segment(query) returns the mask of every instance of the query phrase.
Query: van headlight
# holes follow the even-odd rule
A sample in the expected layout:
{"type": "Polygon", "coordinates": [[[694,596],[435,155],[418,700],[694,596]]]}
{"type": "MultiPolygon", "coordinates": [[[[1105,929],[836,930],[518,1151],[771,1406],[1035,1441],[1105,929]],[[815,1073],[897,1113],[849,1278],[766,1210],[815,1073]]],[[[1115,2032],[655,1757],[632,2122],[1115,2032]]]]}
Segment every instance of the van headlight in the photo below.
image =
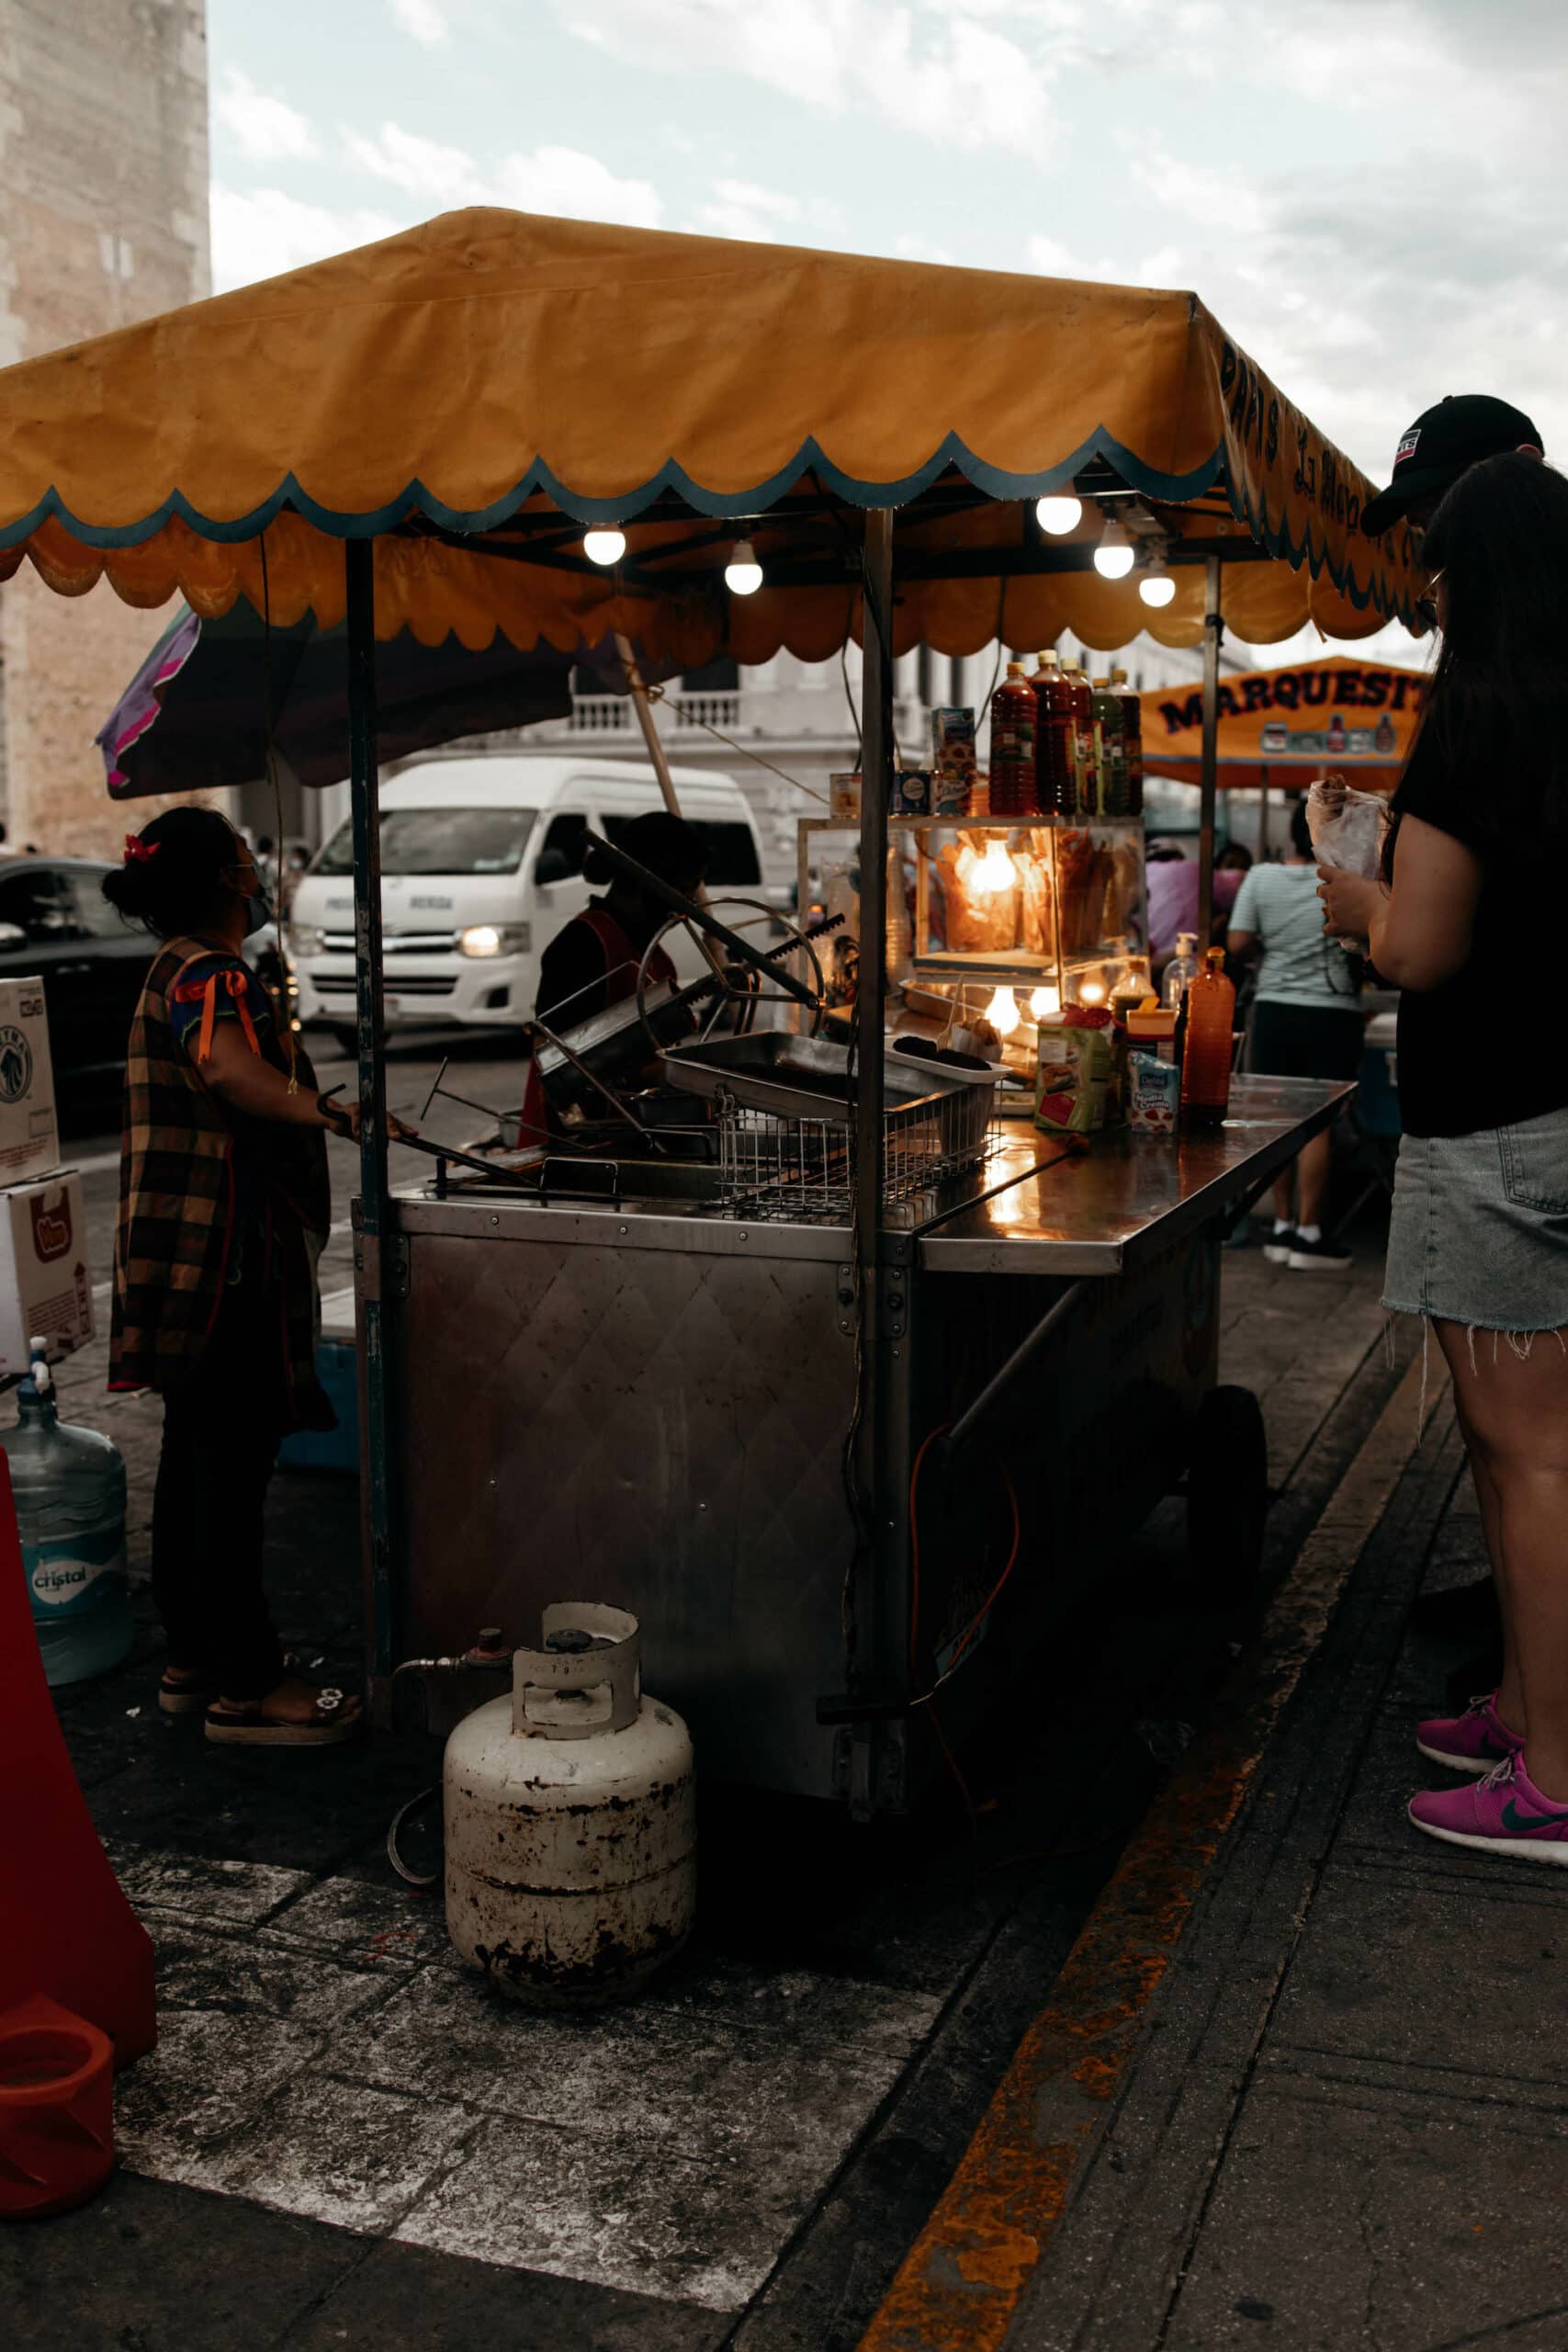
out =
{"type": "Polygon", "coordinates": [[[290,952],[295,957],[314,956],[325,952],[326,933],[321,927],[299,924],[290,925],[288,933],[288,941],[290,952]]]}
{"type": "Polygon", "coordinates": [[[531,928],[527,922],[506,924],[480,924],[468,927],[458,933],[457,943],[459,953],[469,957],[487,958],[528,952],[531,943],[531,928]]]}

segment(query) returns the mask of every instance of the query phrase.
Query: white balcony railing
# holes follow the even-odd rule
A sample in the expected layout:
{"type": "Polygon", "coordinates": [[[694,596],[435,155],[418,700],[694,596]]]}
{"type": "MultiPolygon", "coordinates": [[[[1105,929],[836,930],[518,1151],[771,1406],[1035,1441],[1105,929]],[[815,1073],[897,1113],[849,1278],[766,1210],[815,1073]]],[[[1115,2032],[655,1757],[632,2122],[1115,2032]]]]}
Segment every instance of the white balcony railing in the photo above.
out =
{"type": "Polygon", "coordinates": [[[740,723],[741,698],[739,691],[705,692],[686,694],[671,686],[667,692],[677,731],[694,731],[709,726],[732,732],[740,723]]]}
{"type": "Polygon", "coordinates": [[[634,722],[632,704],[629,696],[600,695],[575,698],[568,723],[569,731],[573,734],[615,734],[630,731],[634,722]]]}

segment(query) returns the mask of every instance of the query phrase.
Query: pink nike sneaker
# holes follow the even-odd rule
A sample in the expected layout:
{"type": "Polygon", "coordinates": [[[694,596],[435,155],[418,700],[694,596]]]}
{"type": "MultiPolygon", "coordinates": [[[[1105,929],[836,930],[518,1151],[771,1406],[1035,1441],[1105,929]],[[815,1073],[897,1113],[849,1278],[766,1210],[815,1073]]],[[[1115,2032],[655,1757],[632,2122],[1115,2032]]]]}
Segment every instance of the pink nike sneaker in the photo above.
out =
{"type": "Polygon", "coordinates": [[[1426,1758],[1454,1771],[1481,1775],[1521,1748],[1521,1741],[1503,1722],[1496,1713],[1495,1691],[1473,1698],[1461,1716],[1426,1719],[1418,1724],[1416,1744],[1419,1751],[1426,1758]]]}
{"type": "Polygon", "coordinates": [[[1568,1807],[1552,1804],[1529,1781],[1521,1752],[1506,1757],[1485,1778],[1456,1791],[1422,1792],[1411,1799],[1408,1816],[1416,1827],[1445,1842],[1514,1858],[1568,1865],[1568,1807]]]}

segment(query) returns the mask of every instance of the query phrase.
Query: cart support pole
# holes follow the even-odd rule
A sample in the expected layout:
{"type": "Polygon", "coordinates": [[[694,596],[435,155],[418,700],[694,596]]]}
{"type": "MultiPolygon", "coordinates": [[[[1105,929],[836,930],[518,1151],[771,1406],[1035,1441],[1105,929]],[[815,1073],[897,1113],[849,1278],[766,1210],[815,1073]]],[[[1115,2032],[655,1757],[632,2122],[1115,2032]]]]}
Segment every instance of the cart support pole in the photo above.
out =
{"type": "Polygon", "coordinates": [[[1206,586],[1203,652],[1199,912],[1199,939],[1196,946],[1201,963],[1211,944],[1213,907],[1214,840],[1217,796],[1217,745],[1219,662],[1223,628],[1221,614],[1222,565],[1218,557],[1206,558],[1206,586]]]}
{"type": "Polygon", "coordinates": [[[369,1654],[373,1677],[390,1676],[399,1630],[394,1608],[387,1368],[383,1318],[387,1265],[388,1170],[382,986],[383,969],[374,611],[374,540],[352,539],[345,542],[351,801],[354,853],[356,1027],[360,1114],[360,1190],[355,1253],[366,1451],[363,1489],[370,1587],[369,1654]]]}
{"type": "Polygon", "coordinates": [[[667,810],[679,818],[682,814],[663,744],[658,731],[645,682],[641,676],[631,640],[622,632],[615,632],[615,642],[626,678],[645,744],[667,810]]]}

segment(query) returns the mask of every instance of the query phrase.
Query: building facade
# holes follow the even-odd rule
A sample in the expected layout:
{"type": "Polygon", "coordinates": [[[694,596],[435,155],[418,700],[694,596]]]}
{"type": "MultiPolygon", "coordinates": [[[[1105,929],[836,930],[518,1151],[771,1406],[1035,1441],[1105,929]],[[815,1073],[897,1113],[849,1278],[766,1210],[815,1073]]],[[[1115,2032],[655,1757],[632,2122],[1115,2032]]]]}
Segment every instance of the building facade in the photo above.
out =
{"type": "MultiPolygon", "coordinates": [[[[102,334],[202,297],[209,290],[206,0],[0,0],[0,363],[8,364],[102,334]]],[[[0,592],[0,810],[8,843],[78,853],[112,854],[125,832],[125,815],[108,802],[95,734],[167,617],[125,606],[102,582],[85,599],[64,599],[46,591],[27,564],[0,592]]]]}

